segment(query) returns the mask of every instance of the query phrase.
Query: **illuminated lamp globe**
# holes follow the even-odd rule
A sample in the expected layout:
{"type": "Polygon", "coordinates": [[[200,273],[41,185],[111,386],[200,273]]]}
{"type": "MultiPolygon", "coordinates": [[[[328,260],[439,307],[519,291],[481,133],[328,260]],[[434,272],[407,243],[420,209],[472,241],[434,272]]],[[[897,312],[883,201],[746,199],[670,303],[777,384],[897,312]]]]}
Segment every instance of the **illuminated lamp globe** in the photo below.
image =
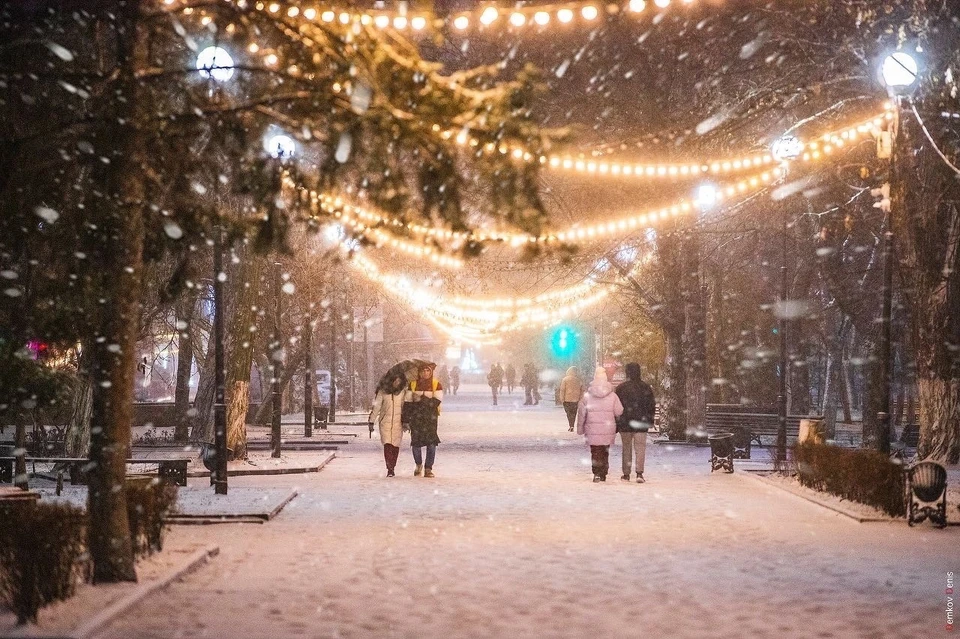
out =
{"type": "Polygon", "coordinates": [[[902,51],[898,51],[886,56],[881,65],[881,78],[888,89],[894,93],[902,93],[911,88],[916,82],[919,70],[917,61],[907,53],[902,51]]]}
{"type": "Polygon", "coordinates": [[[719,200],[719,192],[713,184],[706,183],[699,186],[696,191],[695,202],[696,206],[701,210],[707,210],[713,208],[719,200]]]}
{"type": "Polygon", "coordinates": [[[211,78],[219,82],[224,82],[230,80],[234,74],[234,62],[231,56],[225,49],[215,46],[211,46],[202,50],[197,57],[196,63],[196,67],[200,74],[204,78],[211,78]]]}
{"type": "Polygon", "coordinates": [[[786,135],[777,139],[773,144],[771,148],[771,155],[779,162],[791,161],[795,159],[803,152],[803,144],[797,137],[790,135],[786,135]]]}
{"type": "Polygon", "coordinates": [[[277,134],[269,137],[265,144],[265,149],[270,156],[277,159],[285,159],[293,157],[296,152],[296,142],[289,136],[285,134],[277,134]]]}

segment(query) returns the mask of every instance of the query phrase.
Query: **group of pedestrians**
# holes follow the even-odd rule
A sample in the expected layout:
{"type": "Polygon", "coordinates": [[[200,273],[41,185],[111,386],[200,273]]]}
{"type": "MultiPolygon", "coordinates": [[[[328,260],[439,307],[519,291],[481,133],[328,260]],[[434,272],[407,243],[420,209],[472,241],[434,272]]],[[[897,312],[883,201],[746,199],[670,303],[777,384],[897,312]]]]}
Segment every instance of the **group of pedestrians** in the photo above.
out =
{"type": "Polygon", "coordinates": [[[444,389],[439,379],[434,377],[434,364],[423,364],[418,368],[416,380],[408,383],[403,371],[386,375],[378,386],[370,419],[379,429],[388,477],[394,477],[404,431],[410,431],[410,443],[415,464],[414,476],[434,477],[433,467],[435,462],[437,445],[441,442],[438,436],[438,422],[444,389]]]}
{"type": "Polygon", "coordinates": [[[585,391],[576,367],[571,367],[561,382],[560,395],[567,417],[570,432],[576,427],[577,433],[585,436],[591,452],[591,463],[594,482],[605,482],[609,467],[609,448],[614,442],[619,432],[622,444],[622,480],[629,482],[634,459],[637,483],[644,483],[644,467],[647,433],[654,420],[655,412],[655,398],[651,387],[641,379],[640,364],[630,363],[625,368],[626,380],[615,388],[608,380],[606,370],[597,366],[593,379],[585,391]]]}

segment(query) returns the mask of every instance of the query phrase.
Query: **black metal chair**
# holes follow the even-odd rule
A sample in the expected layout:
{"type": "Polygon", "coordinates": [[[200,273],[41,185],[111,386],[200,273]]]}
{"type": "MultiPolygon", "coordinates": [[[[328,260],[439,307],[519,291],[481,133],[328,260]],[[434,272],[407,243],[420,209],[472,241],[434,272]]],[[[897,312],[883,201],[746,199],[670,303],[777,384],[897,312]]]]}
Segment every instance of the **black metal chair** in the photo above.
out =
{"type": "Polygon", "coordinates": [[[929,518],[931,522],[942,528],[947,525],[946,509],[947,475],[946,469],[940,464],[930,461],[921,461],[906,470],[906,487],[908,507],[907,517],[909,526],[920,523],[929,518]]]}
{"type": "Polygon", "coordinates": [[[734,472],[733,462],[734,456],[734,437],[733,433],[718,433],[707,437],[711,448],[711,473],[717,470],[723,469],[730,473],[734,472]]]}

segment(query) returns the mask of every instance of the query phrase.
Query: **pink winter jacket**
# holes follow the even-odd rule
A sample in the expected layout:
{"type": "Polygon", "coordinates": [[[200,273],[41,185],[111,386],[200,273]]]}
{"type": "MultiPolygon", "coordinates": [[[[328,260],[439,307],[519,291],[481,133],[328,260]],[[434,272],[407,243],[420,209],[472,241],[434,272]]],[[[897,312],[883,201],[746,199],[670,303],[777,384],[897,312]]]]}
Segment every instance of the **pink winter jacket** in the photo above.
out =
{"type": "Polygon", "coordinates": [[[593,380],[579,403],[577,418],[577,433],[586,435],[587,443],[592,446],[599,445],[612,445],[616,437],[616,425],[615,418],[621,415],[624,409],[619,398],[614,391],[613,385],[608,382],[593,380]]]}

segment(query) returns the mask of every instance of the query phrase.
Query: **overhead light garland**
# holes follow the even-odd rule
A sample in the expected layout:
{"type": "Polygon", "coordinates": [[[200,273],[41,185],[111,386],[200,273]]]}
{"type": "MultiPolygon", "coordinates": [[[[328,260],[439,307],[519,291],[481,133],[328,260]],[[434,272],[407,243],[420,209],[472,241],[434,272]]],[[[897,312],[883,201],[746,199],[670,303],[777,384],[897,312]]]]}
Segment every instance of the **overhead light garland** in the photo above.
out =
{"type": "MultiPolygon", "coordinates": [[[[430,29],[464,33],[474,30],[504,29],[511,30],[542,30],[576,24],[590,26],[597,24],[601,17],[623,15],[638,17],[676,6],[690,6],[698,4],[697,0],[630,0],[626,2],[574,2],[518,7],[485,3],[470,11],[458,11],[442,17],[430,12],[417,9],[408,9],[404,6],[391,10],[372,9],[359,11],[355,8],[316,5],[304,7],[302,3],[248,0],[225,0],[242,9],[252,8],[270,15],[323,23],[355,24],[399,31],[421,32],[430,29]]],[[[166,6],[176,8],[185,4],[187,0],[163,0],[166,6]]]]}
{"type": "MultiPolygon", "coordinates": [[[[386,228],[403,228],[410,232],[435,240],[468,241],[486,242],[491,241],[502,242],[514,247],[532,244],[575,243],[605,240],[612,236],[655,227],[664,221],[695,212],[698,208],[697,199],[684,199],[674,204],[583,226],[575,225],[559,232],[533,235],[522,232],[500,231],[489,231],[463,232],[411,223],[394,216],[353,203],[348,202],[345,196],[319,193],[305,188],[311,201],[327,214],[349,222],[354,229],[366,231],[376,225],[386,228]]],[[[727,199],[761,189],[782,174],[783,168],[774,167],[761,174],[722,186],[714,187],[713,204],[718,204],[727,199]]],[[[444,264],[440,262],[442,255],[433,249],[420,252],[408,250],[404,252],[420,254],[441,266],[457,266],[454,262],[444,264]]],[[[284,185],[297,189],[301,188],[287,176],[284,185]]],[[[386,241],[392,246],[402,249],[403,240],[395,238],[396,244],[386,241]]]]}

